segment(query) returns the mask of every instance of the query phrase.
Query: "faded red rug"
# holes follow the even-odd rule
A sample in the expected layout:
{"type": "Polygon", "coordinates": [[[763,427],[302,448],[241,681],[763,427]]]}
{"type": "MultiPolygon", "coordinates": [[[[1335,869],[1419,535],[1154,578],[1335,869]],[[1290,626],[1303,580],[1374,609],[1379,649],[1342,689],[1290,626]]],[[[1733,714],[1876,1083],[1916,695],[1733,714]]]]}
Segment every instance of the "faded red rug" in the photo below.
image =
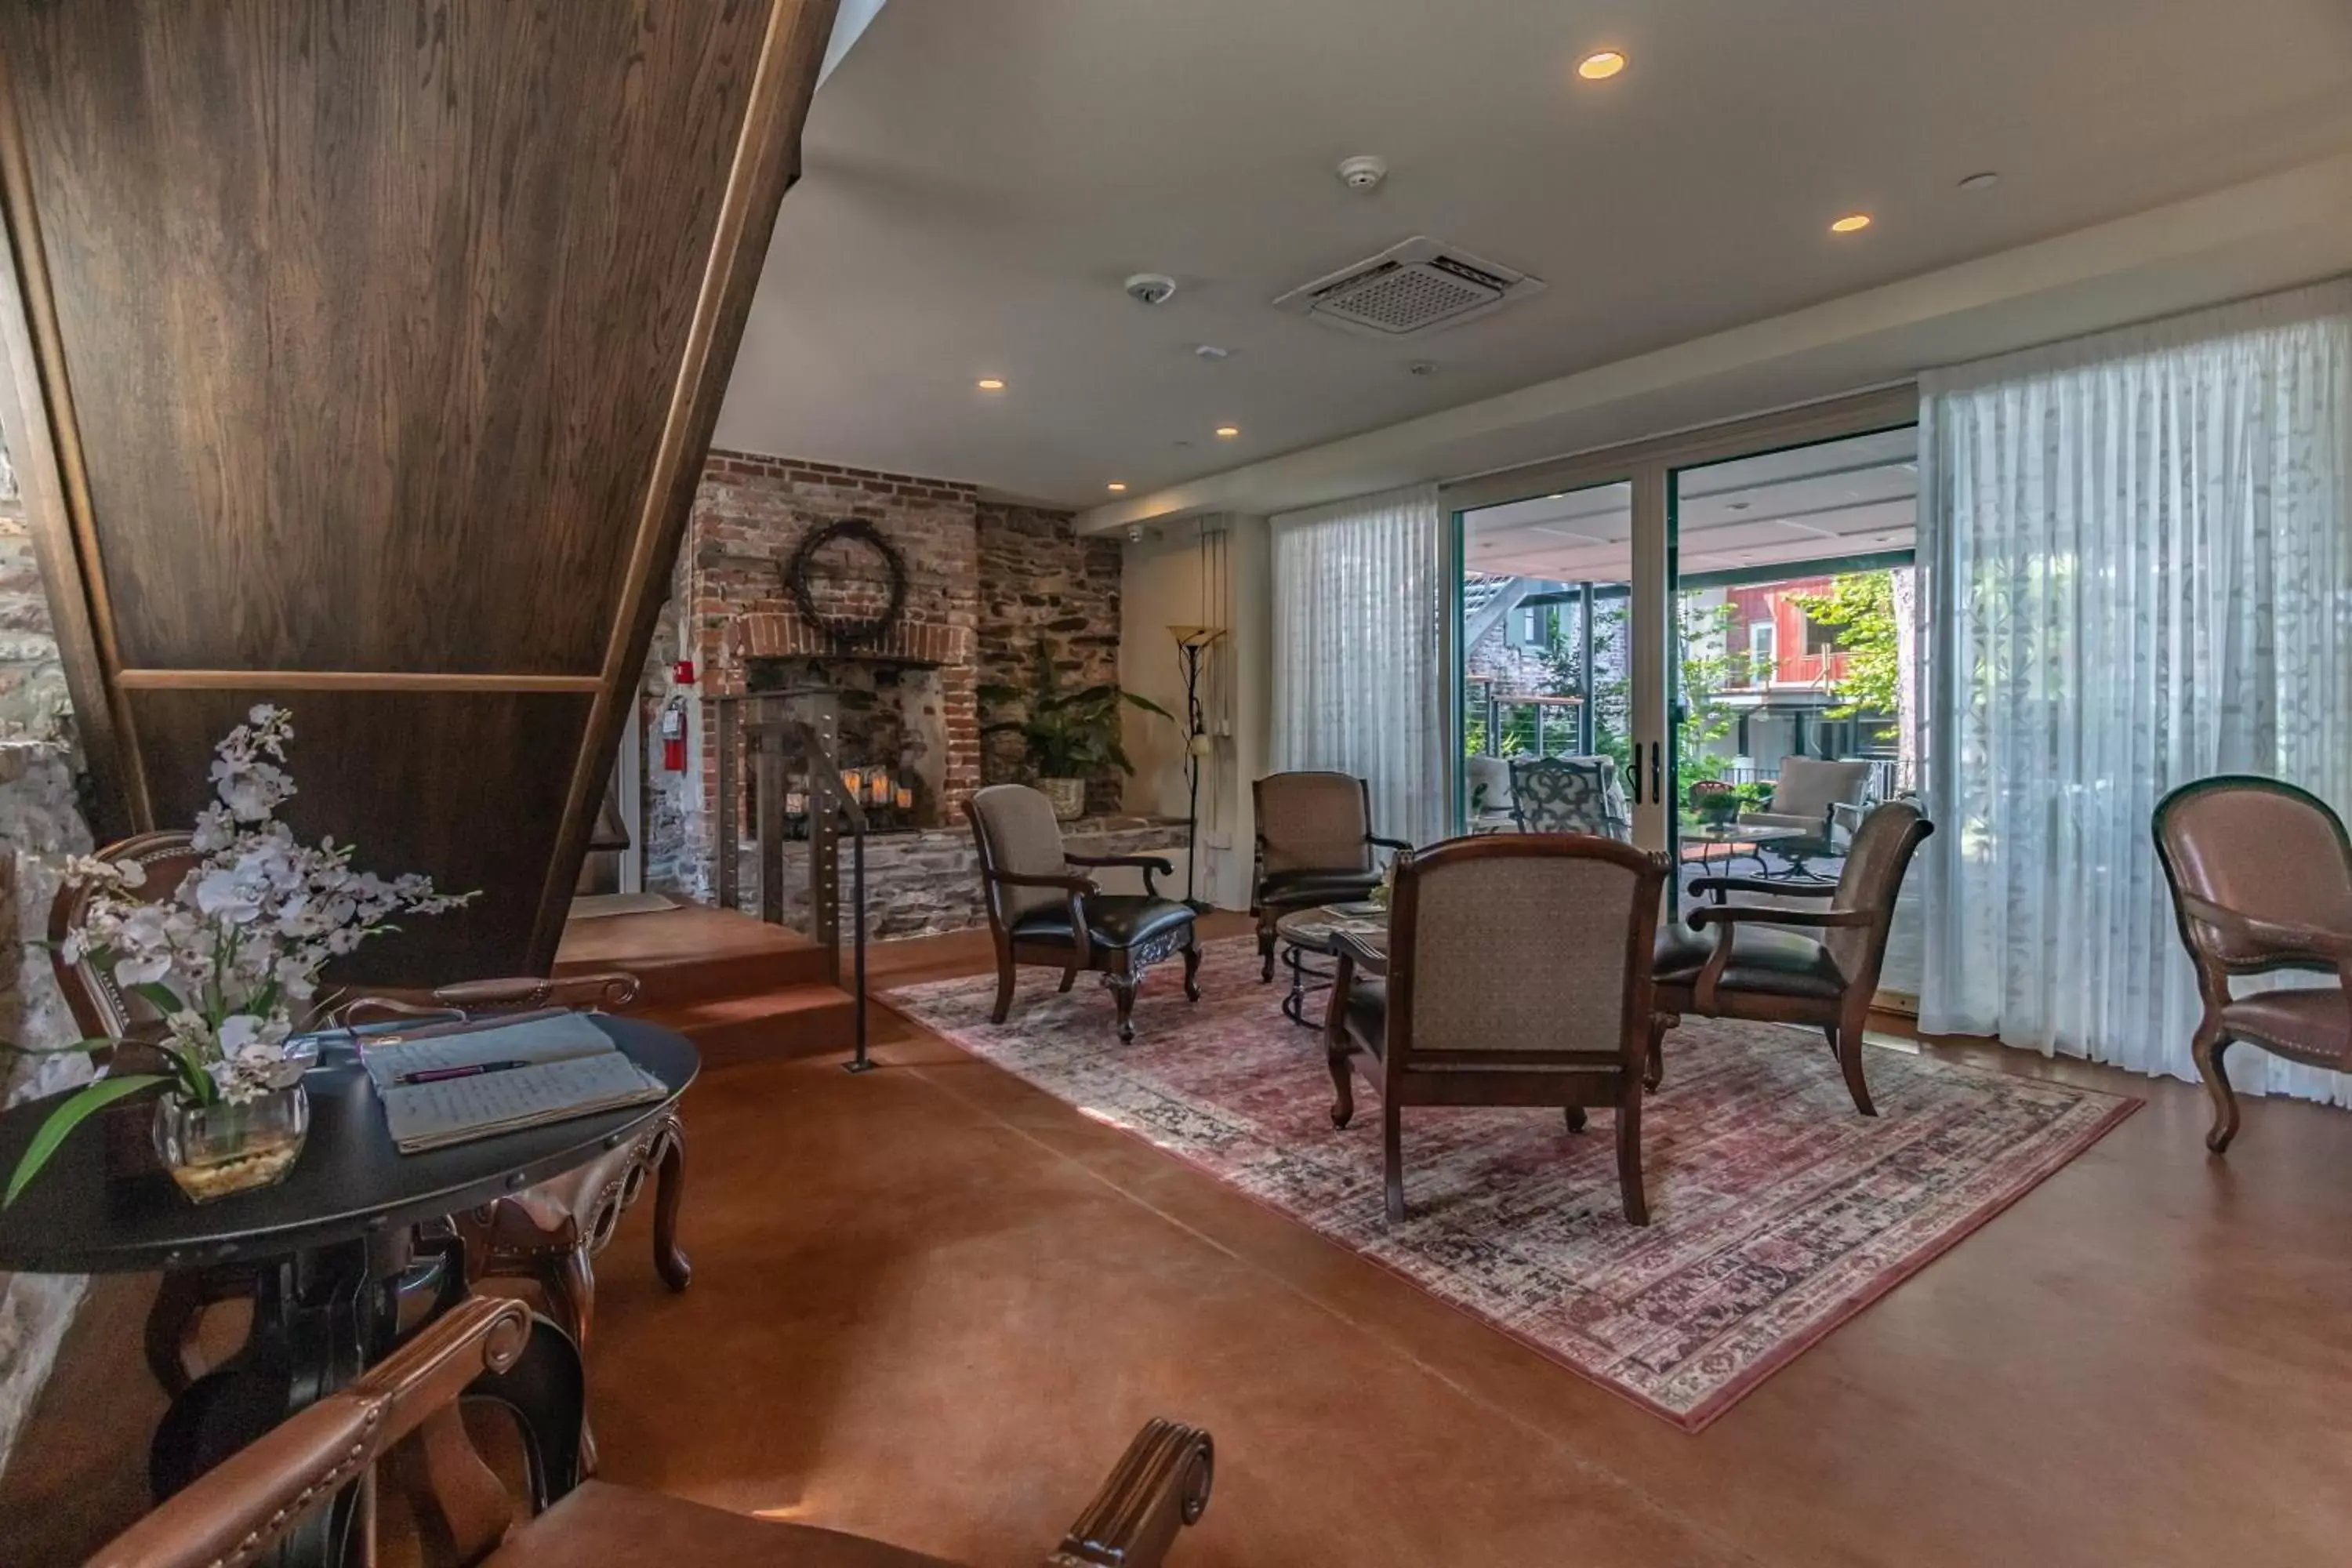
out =
{"type": "Polygon", "coordinates": [[[1354,1125],[1335,1131],[1319,1037],[1278,1014],[1282,984],[1260,985],[1254,943],[1246,938],[1204,944],[1202,1002],[1186,1005],[1173,963],[1147,976],[1130,1047],[1118,1043],[1109,998],[1091,984],[1057,996],[1052,972],[1028,969],[1006,1025],[988,1025],[993,976],[935,983],[887,993],[889,1005],[1086,1113],[1150,1141],[1688,1431],[1698,1430],[1810,1346],[2073,1160],[2142,1102],[2052,1082],[1961,1068],[1893,1049],[1871,1048],[1867,1065],[1879,1118],[1858,1116],[1820,1035],[1771,1025],[1689,1020],[1667,1037],[1665,1083],[1644,1110],[1644,1163],[1653,1225],[1636,1229],[1622,1219],[1607,1111],[1572,1135],[1557,1110],[1411,1109],[1402,1123],[1409,1220],[1395,1228],[1383,1222],[1377,1098],[1360,1087],[1354,1125]]]}

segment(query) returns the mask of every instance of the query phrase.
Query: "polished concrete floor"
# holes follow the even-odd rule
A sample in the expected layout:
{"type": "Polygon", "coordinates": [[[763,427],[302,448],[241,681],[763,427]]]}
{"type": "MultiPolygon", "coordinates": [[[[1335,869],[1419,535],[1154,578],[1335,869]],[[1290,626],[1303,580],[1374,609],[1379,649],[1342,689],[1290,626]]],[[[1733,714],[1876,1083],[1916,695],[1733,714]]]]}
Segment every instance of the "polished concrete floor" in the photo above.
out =
{"type": "MultiPolygon", "coordinates": [[[[2298,1564],[2352,1562],[2352,1123],[2342,1111],[2257,1101],[2228,1161],[2208,1159],[2198,1090],[1977,1046],[1940,1054],[2147,1096],[2150,1105],[2012,1209],[1818,1344],[1698,1436],[1685,1436],[1219,1184],[903,1024],[882,1030],[885,1070],[855,1079],[826,1059],[734,1067],[708,1074],[688,1096],[690,1291],[672,1296],[653,1274],[642,1208],[602,1260],[592,1390],[606,1479],[875,1534],[977,1564],[1036,1563],[1144,1416],[1161,1413],[1207,1426],[1220,1447],[1214,1502],[1175,1556],[1183,1564],[2298,1564]]],[[[115,1288],[86,1317],[0,1490],[0,1563],[69,1561],[129,1508],[155,1398],[135,1357],[136,1288],[115,1288]]],[[[981,967],[985,947],[967,938],[884,950],[885,983],[981,967]]],[[[1302,1092],[1322,1092],[1320,1067],[1301,1033],[1302,1092]]]]}

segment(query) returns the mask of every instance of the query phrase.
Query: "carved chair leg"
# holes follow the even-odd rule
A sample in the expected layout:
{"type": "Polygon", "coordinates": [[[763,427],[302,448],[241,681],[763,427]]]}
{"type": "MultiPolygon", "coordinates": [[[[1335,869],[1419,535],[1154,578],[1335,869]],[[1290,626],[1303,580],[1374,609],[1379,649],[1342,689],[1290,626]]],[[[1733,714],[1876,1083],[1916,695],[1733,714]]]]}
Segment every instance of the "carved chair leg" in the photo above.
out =
{"type": "Polygon", "coordinates": [[[1015,965],[1009,955],[1000,953],[998,960],[998,984],[995,1000],[990,1020],[992,1024],[1000,1025],[1005,1022],[1015,992],[1015,965]]]}
{"type": "Polygon", "coordinates": [[[1616,1114],[1616,1136],[1619,1173],[1625,1217],[1629,1223],[1637,1226],[1649,1225],[1641,1152],[1641,1107],[1643,1096],[1640,1087],[1629,1079],[1623,1088],[1616,1114]]]}
{"type": "Polygon", "coordinates": [[[1262,962],[1261,984],[1272,983],[1276,965],[1276,936],[1272,925],[1262,921],[1257,931],[1257,944],[1262,962]]]}
{"type": "Polygon", "coordinates": [[[1198,1003],[1201,994],[1198,976],[1202,960],[1196,945],[1189,939],[1182,952],[1184,965],[1184,992],[1188,1002],[1198,1003]]]}
{"type": "Polygon", "coordinates": [[[1661,1027],[1653,1027],[1648,1045],[1645,1068],[1643,1078],[1643,1086],[1645,1090],[1654,1092],[1662,1084],[1664,1073],[1663,1041],[1664,1030],[1661,1027]]]}
{"type": "Polygon", "coordinates": [[[674,1124],[669,1128],[657,1172],[653,1237],[656,1267],[663,1280],[674,1291],[684,1291],[691,1280],[691,1264],[677,1244],[677,1228],[683,1185],[683,1127],[674,1124]]]}
{"type": "Polygon", "coordinates": [[[2212,1121],[2205,1142],[2209,1151],[2217,1155],[2224,1153],[2241,1128],[2239,1106],[2226,1071],[2224,1058],[2231,1040],[2221,1030],[2217,1021],[2200,1026],[2192,1044],[2192,1056],[2205,1087],[2212,1110],[2212,1121]]]}
{"type": "Polygon", "coordinates": [[[1581,1132],[1586,1130],[1589,1119],[1586,1108],[1575,1104],[1565,1108],[1564,1115],[1566,1126],[1570,1132],[1581,1132]]]}
{"type": "Polygon", "coordinates": [[[1383,1152],[1385,1208],[1388,1220],[1400,1223],[1406,1217],[1402,1171],[1401,1106],[1391,1092],[1383,1100],[1383,1152]]]}
{"type": "Polygon", "coordinates": [[[584,1240],[562,1253],[550,1253],[542,1261],[538,1275],[547,1298],[550,1317],[583,1353],[593,1323],[594,1286],[588,1243],[584,1240]]]}
{"type": "Polygon", "coordinates": [[[1059,994],[1067,994],[1072,990],[1079,971],[1075,965],[1065,969],[1058,988],[1059,994]]]}
{"type": "Polygon", "coordinates": [[[1352,1091],[1351,1051],[1343,1039],[1327,1037],[1327,1067],[1335,1090],[1335,1100],[1328,1112],[1334,1128],[1343,1130],[1351,1122],[1355,1108],[1352,1091]]]}
{"type": "Polygon", "coordinates": [[[1135,1035],[1132,1014],[1138,985],[1138,977],[1129,972],[1115,971],[1106,974],[1105,983],[1115,997],[1118,1039],[1123,1043],[1131,1043],[1135,1035]]]}
{"type": "Polygon", "coordinates": [[[1862,1057],[1864,1028],[1858,1024],[1824,1026],[1837,1057],[1845,1083],[1859,1112],[1867,1118],[1877,1115],[1866,1084],[1862,1057]]]}
{"type": "Polygon", "coordinates": [[[152,1374],[165,1393],[175,1397],[186,1389],[195,1375],[191,1369],[193,1344],[210,1299],[200,1272],[174,1271],[163,1274],[145,1323],[143,1352],[152,1374]]]}

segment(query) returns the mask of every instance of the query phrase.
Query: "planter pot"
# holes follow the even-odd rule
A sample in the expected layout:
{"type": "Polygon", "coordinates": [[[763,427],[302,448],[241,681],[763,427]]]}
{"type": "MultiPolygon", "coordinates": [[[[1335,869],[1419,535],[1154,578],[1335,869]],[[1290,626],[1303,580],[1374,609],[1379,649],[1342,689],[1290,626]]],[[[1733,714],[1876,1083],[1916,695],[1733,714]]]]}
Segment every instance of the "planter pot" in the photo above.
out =
{"type": "Polygon", "coordinates": [[[1045,778],[1037,781],[1037,787],[1050,799],[1056,820],[1070,821],[1081,817],[1085,812],[1087,782],[1082,778],[1045,778]]]}
{"type": "Polygon", "coordinates": [[[236,1193],[268,1186],[282,1179],[298,1159],[306,1139],[309,1116],[307,1090],[299,1080],[289,1087],[274,1089],[246,1103],[194,1104],[173,1091],[156,1100],[153,1137],[156,1153],[176,1184],[192,1201],[202,1204],[236,1193]]]}

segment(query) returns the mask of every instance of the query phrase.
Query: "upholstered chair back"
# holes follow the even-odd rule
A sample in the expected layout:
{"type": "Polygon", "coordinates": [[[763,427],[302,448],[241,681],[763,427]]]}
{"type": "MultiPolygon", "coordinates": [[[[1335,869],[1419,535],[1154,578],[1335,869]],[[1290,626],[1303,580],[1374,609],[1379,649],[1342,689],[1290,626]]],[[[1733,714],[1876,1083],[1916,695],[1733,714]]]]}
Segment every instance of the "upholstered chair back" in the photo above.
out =
{"type": "Polygon", "coordinates": [[[1364,781],[1345,773],[1301,771],[1272,774],[1256,780],[1253,786],[1262,871],[1269,874],[1307,870],[1361,873],[1373,868],[1367,788],[1364,781]]]}
{"type": "Polygon", "coordinates": [[[1509,769],[1514,813],[1522,831],[1531,833],[1583,833],[1625,840],[1631,837],[1631,821],[1612,758],[1601,755],[1511,760],[1509,769]]]}
{"type": "MultiPolygon", "coordinates": [[[[52,968],[72,1015],[84,1037],[121,1038],[142,1026],[160,1022],[160,1014],[143,999],[119,987],[110,968],[89,958],[68,964],[56,945],[51,946],[52,968]]],[[[127,894],[145,902],[161,903],[173,898],[187,874],[202,861],[186,831],[143,834],[111,845],[98,852],[101,859],[136,863],[144,872],[144,881],[127,894]]],[[[52,944],[59,943],[79,921],[95,889],[70,882],[61,887],[51,903],[47,934],[52,944]]]]}
{"type": "MultiPolygon", "coordinates": [[[[1046,795],[1024,784],[999,784],[983,788],[971,796],[968,805],[978,842],[983,869],[1025,876],[1070,876],[1061,830],[1046,795]]],[[[1006,927],[1034,910],[1066,908],[1068,894],[1058,889],[1010,886],[989,882],[987,892],[993,914],[1006,927]]]]}
{"type": "Polygon", "coordinates": [[[1630,1019],[1646,1026],[1651,1009],[1651,961],[1665,867],[1664,858],[1591,837],[1506,836],[1454,840],[1415,856],[1400,856],[1392,916],[1389,996],[1409,1020],[1409,1057],[1421,1061],[1450,1052],[1614,1051],[1621,1047],[1630,1019]]]}
{"type": "Polygon", "coordinates": [[[1895,905],[1917,845],[1934,830],[1915,803],[1897,800],[1878,805],[1863,819],[1847,847],[1832,907],[1839,910],[1867,910],[1876,917],[1870,926],[1832,927],[1822,932],[1824,946],[1847,983],[1874,985],[1895,905]]]}
{"type": "Polygon", "coordinates": [[[1769,809],[1772,816],[1800,817],[1826,822],[1834,805],[1860,805],[1868,789],[1872,764],[1866,760],[1830,761],[1790,755],[1783,760],[1769,809]]]}
{"type": "MultiPolygon", "coordinates": [[[[2307,792],[2277,780],[2241,776],[2202,780],[2168,794],[2155,811],[2154,828],[2160,858],[2176,893],[2183,893],[2255,919],[2340,931],[2352,931],[2352,851],[2343,822],[2326,805],[2307,792]]],[[[2209,960],[2233,973],[2256,973],[2279,968],[2336,969],[2332,956],[2264,946],[2181,914],[2180,931],[2193,957],[2209,960]]]]}

